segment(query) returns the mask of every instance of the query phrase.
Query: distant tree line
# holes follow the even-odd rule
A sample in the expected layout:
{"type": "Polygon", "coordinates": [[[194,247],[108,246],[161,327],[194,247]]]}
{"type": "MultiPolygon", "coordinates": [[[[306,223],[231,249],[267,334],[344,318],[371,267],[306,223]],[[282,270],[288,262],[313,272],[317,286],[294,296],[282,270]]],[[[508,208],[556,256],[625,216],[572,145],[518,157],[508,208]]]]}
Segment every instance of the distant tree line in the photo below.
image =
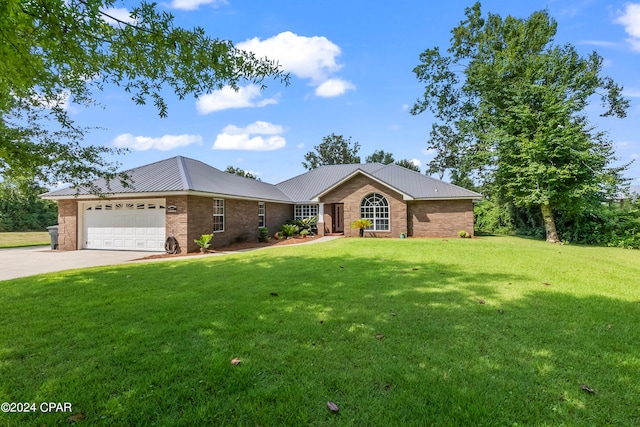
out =
{"type": "MultiPolygon", "coordinates": [[[[349,164],[357,164],[361,163],[361,158],[358,154],[360,147],[358,142],[351,142],[351,137],[346,138],[342,135],[333,134],[324,137],[319,145],[314,146],[314,150],[305,154],[302,164],[308,171],[324,165],[349,164]]],[[[376,163],[389,164],[394,163],[399,166],[419,172],[421,169],[410,160],[406,159],[395,161],[392,154],[381,150],[377,150],[371,155],[366,157],[366,163],[376,163]]]]}
{"type": "Polygon", "coordinates": [[[57,224],[57,219],[58,213],[57,204],[51,201],[41,199],[39,195],[49,190],[32,181],[16,179],[6,179],[0,183],[0,232],[33,231],[44,231],[46,227],[57,224]]]}

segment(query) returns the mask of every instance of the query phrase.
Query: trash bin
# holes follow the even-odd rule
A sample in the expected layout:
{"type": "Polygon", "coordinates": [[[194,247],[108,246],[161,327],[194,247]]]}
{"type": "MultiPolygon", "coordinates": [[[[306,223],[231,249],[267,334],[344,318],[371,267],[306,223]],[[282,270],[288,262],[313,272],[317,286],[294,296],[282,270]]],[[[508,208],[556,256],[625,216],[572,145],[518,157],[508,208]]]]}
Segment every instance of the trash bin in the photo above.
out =
{"type": "Polygon", "coordinates": [[[52,250],[58,249],[58,225],[57,225],[46,227],[50,235],[50,246],[52,250]]]}

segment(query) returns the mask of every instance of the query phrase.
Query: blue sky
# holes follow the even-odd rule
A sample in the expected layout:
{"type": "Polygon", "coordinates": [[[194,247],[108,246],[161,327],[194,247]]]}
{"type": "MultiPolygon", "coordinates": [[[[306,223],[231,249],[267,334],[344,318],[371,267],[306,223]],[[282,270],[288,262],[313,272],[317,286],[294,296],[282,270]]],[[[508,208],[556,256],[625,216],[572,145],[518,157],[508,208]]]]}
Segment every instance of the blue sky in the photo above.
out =
{"type": "MultiPolygon", "coordinates": [[[[94,95],[104,108],[69,107],[73,118],[81,124],[104,128],[90,132],[86,141],[98,145],[129,147],[131,153],[115,158],[127,169],[178,155],[198,159],[220,169],[232,165],[252,172],[266,182],[276,183],[304,172],[303,156],[332,132],[361,143],[361,159],[379,149],[393,153],[396,159],[413,159],[423,167],[434,155],[426,151],[426,143],[433,119],[427,113],[412,117],[408,110],[424,91],[412,71],[422,50],[436,46],[449,47],[450,32],[464,17],[464,8],[472,5],[473,1],[430,2],[422,0],[390,2],[330,0],[318,1],[174,0],[159,6],[175,15],[177,24],[186,27],[201,26],[212,36],[230,40],[241,47],[277,59],[292,76],[290,87],[271,80],[263,92],[244,84],[237,93],[227,89],[196,99],[179,100],[169,93],[169,118],[160,118],[152,105],[136,106],[122,89],[110,87],[94,95]]],[[[557,44],[571,43],[585,55],[595,50],[605,59],[604,73],[623,86],[632,104],[626,119],[599,118],[600,104],[595,101],[589,110],[593,123],[610,134],[622,163],[637,159],[626,174],[637,185],[640,180],[640,2],[587,0],[503,1],[482,1],[482,11],[525,18],[537,10],[546,9],[558,22],[557,44]]],[[[126,14],[128,3],[123,1],[112,14],[126,14]]]]}

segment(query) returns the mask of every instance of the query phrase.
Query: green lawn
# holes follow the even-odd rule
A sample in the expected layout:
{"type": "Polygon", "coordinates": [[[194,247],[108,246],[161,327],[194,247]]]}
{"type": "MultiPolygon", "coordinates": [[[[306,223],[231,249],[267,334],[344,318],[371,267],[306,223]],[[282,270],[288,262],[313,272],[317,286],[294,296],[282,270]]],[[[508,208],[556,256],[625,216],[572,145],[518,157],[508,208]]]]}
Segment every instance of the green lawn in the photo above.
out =
{"type": "Polygon", "coordinates": [[[275,248],[229,256],[121,266],[38,276],[0,283],[0,402],[71,402],[72,413],[0,413],[0,425],[65,425],[70,415],[86,414],[78,425],[131,426],[135,425],[358,426],[435,425],[468,426],[640,425],[640,251],[556,245],[518,238],[486,237],[475,239],[341,239],[326,243],[275,248]],[[337,414],[326,409],[329,399],[341,408],[337,414]],[[235,356],[243,362],[236,367],[229,363],[235,356]]]}
{"type": "Polygon", "coordinates": [[[0,232],[0,248],[23,247],[29,246],[48,245],[50,244],[50,237],[48,232],[0,232]]]}

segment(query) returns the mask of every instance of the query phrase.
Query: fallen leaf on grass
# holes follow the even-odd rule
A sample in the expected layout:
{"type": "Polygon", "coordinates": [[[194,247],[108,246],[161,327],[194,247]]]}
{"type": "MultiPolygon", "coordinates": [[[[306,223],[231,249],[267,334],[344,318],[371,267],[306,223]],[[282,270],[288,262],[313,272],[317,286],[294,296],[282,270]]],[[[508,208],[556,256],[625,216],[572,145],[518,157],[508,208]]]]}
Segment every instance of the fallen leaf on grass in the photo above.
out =
{"type": "Polygon", "coordinates": [[[397,313],[393,312],[392,311],[391,316],[397,316],[397,313]]]}
{"type": "Polygon", "coordinates": [[[586,385],[583,384],[579,387],[583,390],[591,394],[594,394],[595,392],[594,390],[586,385]]]}
{"type": "Polygon", "coordinates": [[[498,313],[501,314],[503,314],[503,310],[502,309],[498,309],[498,313]]]}
{"type": "Polygon", "coordinates": [[[480,304],[485,304],[485,301],[483,299],[479,299],[478,302],[480,304]]]}
{"type": "Polygon", "coordinates": [[[83,413],[78,413],[68,417],[68,421],[71,422],[76,422],[82,420],[84,420],[86,417],[87,416],[83,413]]]}
{"type": "Polygon", "coordinates": [[[384,334],[377,334],[376,333],[375,338],[379,340],[383,338],[384,338],[384,334]]]}
{"type": "Polygon", "coordinates": [[[411,269],[414,271],[416,271],[420,269],[415,267],[411,269]]]}
{"type": "Polygon", "coordinates": [[[278,296],[278,293],[271,292],[270,295],[271,296],[278,296]]]}
{"type": "Polygon", "coordinates": [[[330,401],[327,401],[327,406],[329,410],[335,413],[339,412],[339,407],[334,403],[330,401]]]}
{"type": "Polygon", "coordinates": [[[238,358],[234,358],[231,360],[231,364],[235,366],[239,365],[241,362],[242,361],[238,358]]]}
{"type": "Polygon", "coordinates": [[[546,286],[551,286],[551,284],[547,282],[543,282],[542,284],[546,286]]]}

